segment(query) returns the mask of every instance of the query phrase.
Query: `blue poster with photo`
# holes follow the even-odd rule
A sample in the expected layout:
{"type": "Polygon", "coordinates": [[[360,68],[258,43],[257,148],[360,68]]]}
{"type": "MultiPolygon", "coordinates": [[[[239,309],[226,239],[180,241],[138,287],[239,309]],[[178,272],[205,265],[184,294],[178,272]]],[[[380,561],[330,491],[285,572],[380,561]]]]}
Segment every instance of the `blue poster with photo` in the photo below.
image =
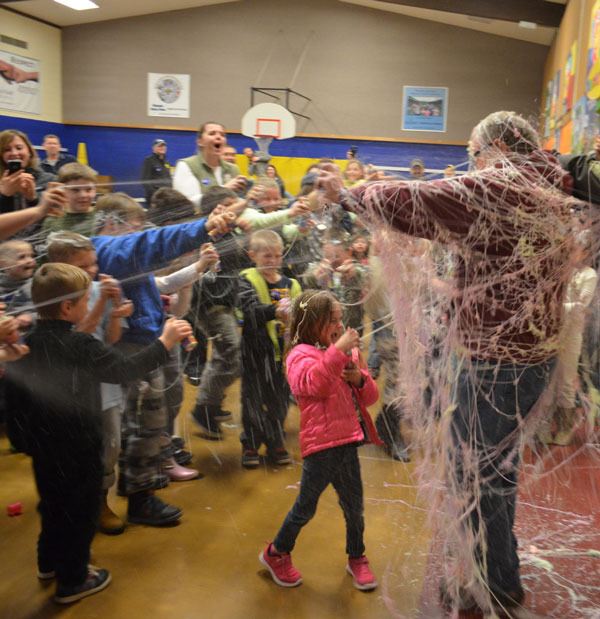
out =
{"type": "Polygon", "coordinates": [[[403,104],[402,131],[421,131],[446,132],[448,97],[448,87],[427,87],[403,86],[403,104]]]}

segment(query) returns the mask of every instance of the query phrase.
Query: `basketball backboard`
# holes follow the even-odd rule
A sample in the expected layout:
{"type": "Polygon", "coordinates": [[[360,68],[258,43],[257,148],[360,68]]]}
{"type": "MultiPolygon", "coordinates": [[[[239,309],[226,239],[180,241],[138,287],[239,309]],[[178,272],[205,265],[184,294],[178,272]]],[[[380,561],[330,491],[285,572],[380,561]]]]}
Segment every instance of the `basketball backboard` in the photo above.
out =
{"type": "Polygon", "coordinates": [[[242,134],[249,137],[255,138],[287,139],[295,136],[296,130],[296,124],[295,119],[291,112],[281,105],[267,102],[258,104],[247,110],[242,119],[242,134]]]}

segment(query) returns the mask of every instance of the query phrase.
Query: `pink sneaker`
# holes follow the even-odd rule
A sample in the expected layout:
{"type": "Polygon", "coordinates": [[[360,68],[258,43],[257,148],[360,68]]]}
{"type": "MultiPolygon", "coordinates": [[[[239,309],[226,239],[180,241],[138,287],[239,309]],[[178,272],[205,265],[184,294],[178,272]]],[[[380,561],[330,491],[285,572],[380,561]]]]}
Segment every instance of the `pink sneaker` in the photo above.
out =
{"type": "Polygon", "coordinates": [[[353,584],[357,589],[365,591],[375,589],[377,586],[377,582],[373,573],[371,572],[368,559],[364,555],[358,558],[349,558],[346,569],[349,574],[353,576],[353,584]]]}
{"type": "Polygon", "coordinates": [[[290,553],[276,553],[272,544],[270,542],[266,549],[260,553],[259,560],[269,571],[274,581],[279,585],[285,587],[294,587],[302,584],[302,577],[299,571],[292,564],[290,553]]]}

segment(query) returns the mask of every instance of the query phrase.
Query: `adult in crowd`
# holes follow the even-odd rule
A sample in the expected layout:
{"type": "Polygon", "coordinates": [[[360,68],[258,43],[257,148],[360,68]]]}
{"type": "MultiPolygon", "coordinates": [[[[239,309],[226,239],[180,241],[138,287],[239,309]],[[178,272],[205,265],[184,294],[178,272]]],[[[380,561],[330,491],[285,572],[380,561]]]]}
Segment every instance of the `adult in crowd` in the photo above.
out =
{"type": "Polygon", "coordinates": [[[228,163],[236,165],[236,156],[237,152],[234,146],[226,144],[223,150],[222,156],[222,160],[228,163]]]}
{"type": "Polygon", "coordinates": [[[55,176],[41,169],[38,157],[27,135],[17,130],[10,129],[0,132],[0,213],[8,213],[37,205],[40,199],[41,194],[46,188],[49,182],[55,180],[55,176]]]}
{"type": "Polygon", "coordinates": [[[199,207],[202,200],[202,194],[209,188],[215,186],[224,186],[236,192],[242,192],[246,186],[246,178],[240,175],[238,166],[222,159],[223,151],[227,143],[226,130],[222,124],[211,121],[203,124],[198,131],[197,136],[198,151],[196,155],[179,160],[176,164],[173,181],[173,186],[193,202],[195,206],[199,207]]]}
{"type": "Polygon", "coordinates": [[[61,152],[61,143],[59,137],[53,134],[49,134],[44,137],[42,148],[46,151],[46,156],[40,163],[41,168],[50,174],[57,175],[61,167],[68,163],[72,163],[77,161],[75,157],[66,153],[61,152]]]}
{"type": "Polygon", "coordinates": [[[420,180],[424,178],[425,174],[425,166],[423,160],[416,158],[411,161],[410,166],[410,174],[412,179],[416,180],[420,180]]]}
{"type": "Polygon", "coordinates": [[[166,160],[167,144],[165,140],[158,138],[153,141],[152,148],[152,154],[145,158],[143,164],[141,179],[143,181],[146,200],[146,207],[150,206],[152,197],[157,190],[163,187],[172,187],[172,182],[171,171],[173,166],[166,160]]]}
{"type": "MultiPolygon", "coordinates": [[[[574,240],[571,209],[584,206],[566,195],[568,177],[554,157],[542,150],[537,133],[529,123],[513,112],[497,112],[486,117],[473,130],[468,148],[475,170],[459,177],[422,182],[378,182],[344,190],[339,175],[327,173],[318,181],[328,199],[409,235],[452,244],[458,255],[451,335],[457,358],[447,366],[457,368],[454,408],[436,449],[444,457],[444,509],[437,512],[447,554],[442,599],[455,609],[476,608],[488,612],[521,606],[526,595],[521,583],[514,527],[520,444],[528,418],[546,386],[559,349],[563,314],[562,301],[572,270],[570,259],[574,240]]],[[[390,261],[403,248],[396,243],[389,251],[390,261]]]]}
{"type": "Polygon", "coordinates": [[[283,180],[279,174],[276,168],[273,164],[268,164],[265,171],[267,177],[272,179],[276,182],[279,189],[280,194],[282,198],[291,197],[286,191],[285,185],[283,180]]]}

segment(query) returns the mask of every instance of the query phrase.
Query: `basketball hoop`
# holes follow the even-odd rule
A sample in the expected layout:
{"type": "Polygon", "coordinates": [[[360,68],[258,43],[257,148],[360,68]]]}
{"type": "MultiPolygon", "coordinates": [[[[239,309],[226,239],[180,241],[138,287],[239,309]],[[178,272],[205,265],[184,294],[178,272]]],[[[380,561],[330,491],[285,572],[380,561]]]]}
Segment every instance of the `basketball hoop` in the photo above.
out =
{"type": "Polygon", "coordinates": [[[242,131],[243,135],[254,138],[259,151],[269,157],[269,147],[273,139],[281,140],[294,137],[296,128],[294,116],[287,109],[280,105],[272,103],[261,103],[247,110],[242,119],[242,131]]]}

